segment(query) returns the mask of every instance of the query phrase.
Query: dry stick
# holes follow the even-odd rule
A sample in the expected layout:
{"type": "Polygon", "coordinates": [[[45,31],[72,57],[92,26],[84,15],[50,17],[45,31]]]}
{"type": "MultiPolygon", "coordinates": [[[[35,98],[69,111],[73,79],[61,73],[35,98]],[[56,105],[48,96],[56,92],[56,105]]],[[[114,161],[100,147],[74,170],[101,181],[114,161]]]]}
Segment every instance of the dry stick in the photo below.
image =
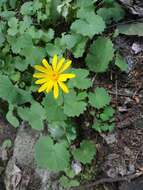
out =
{"type": "Polygon", "coordinates": [[[117,78],[115,82],[116,95],[116,103],[118,100],[118,83],[117,78]]]}
{"type": "Polygon", "coordinates": [[[135,165],[137,161],[137,159],[139,155],[142,151],[143,147],[143,144],[139,149],[136,155],[134,160],[133,165],[135,165]]]}
{"type": "Polygon", "coordinates": [[[143,175],[143,171],[136,173],[129,176],[123,177],[110,178],[106,178],[100,179],[94,182],[88,184],[84,184],[80,186],[72,188],[71,190],[80,190],[82,188],[84,189],[94,187],[101,184],[108,183],[118,182],[125,181],[130,181],[134,179],[139,177],[139,176],[143,175]]]}
{"type": "Polygon", "coordinates": [[[113,95],[117,96],[115,95],[128,97],[133,97],[133,93],[131,94],[119,93],[117,95],[117,92],[109,91],[108,90],[109,94],[113,95]]]}
{"type": "Polygon", "coordinates": [[[106,27],[106,29],[108,29],[121,25],[130,24],[139,22],[143,21],[143,18],[138,18],[140,19],[134,19],[127,21],[126,21],[119,23],[113,24],[109,26],[106,27]]]}
{"type": "Polygon", "coordinates": [[[110,90],[108,90],[109,94],[113,95],[117,96],[115,95],[122,96],[133,98],[136,96],[139,96],[141,99],[143,96],[143,95],[142,95],[138,93],[138,94],[135,92],[126,93],[122,93],[118,92],[118,95],[116,91],[115,92],[110,90]]]}

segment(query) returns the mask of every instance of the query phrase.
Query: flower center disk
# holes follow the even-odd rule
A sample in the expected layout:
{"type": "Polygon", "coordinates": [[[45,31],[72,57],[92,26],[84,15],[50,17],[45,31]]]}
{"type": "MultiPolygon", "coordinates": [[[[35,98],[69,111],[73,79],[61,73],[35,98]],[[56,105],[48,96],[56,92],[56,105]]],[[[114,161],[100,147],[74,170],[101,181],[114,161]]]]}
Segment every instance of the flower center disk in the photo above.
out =
{"type": "Polygon", "coordinates": [[[59,77],[59,74],[54,72],[52,75],[52,79],[57,81],[59,77]]]}

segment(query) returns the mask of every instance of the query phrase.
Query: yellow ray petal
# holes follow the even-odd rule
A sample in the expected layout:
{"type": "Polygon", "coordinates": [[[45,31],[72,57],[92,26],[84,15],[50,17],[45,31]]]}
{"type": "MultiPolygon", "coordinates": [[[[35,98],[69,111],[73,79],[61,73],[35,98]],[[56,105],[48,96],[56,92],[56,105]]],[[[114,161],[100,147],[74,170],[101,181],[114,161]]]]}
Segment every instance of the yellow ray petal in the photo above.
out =
{"type": "Polygon", "coordinates": [[[47,77],[47,75],[42,73],[37,73],[33,74],[33,77],[36,78],[43,78],[47,77]]]}
{"type": "Polygon", "coordinates": [[[66,81],[68,79],[75,78],[76,75],[74,74],[61,74],[59,77],[59,81],[66,81]]]}
{"type": "Polygon", "coordinates": [[[57,82],[55,82],[54,85],[54,98],[57,99],[59,94],[59,91],[57,82]]]}
{"type": "Polygon", "coordinates": [[[59,71],[61,68],[65,60],[65,58],[61,58],[58,63],[57,66],[56,71],[59,71]]]}
{"type": "Polygon", "coordinates": [[[54,72],[56,70],[58,58],[56,54],[55,54],[52,60],[52,65],[54,72]]]}
{"type": "Polygon", "coordinates": [[[39,93],[47,89],[48,85],[49,82],[47,82],[43,84],[38,90],[39,93]]]}
{"type": "Polygon", "coordinates": [[[70,66],[72,62],[70,59],[69,61],[67,61],[61,69],[60,72],[61,73],[68,69],[70,66]]]}
{"type": "Polygon", "coordinates": [[[52,80],[50,80],[47,88],[46,91],[48,93],[52,90],[54,83],[52,80]]]}
{"type": "Polygon", "coordinates": [[[69,90],[67,86],[62,82],[58,81],[59,86],[60,86],[64,93],[69,93],[69,90]]]}
{"type": "Polygon", "coordinates": [[[44,79],[40,79],[35,82],[35,84],[42,84],[49,81],[48,80],[47,78],[42,78],[44,79]]]}
{"type": "Polygon", "coordinates": [[[35,65],[34,68],[39,71],[44,73],[48,74],[49,72],[45,67],[37,65],[35,65]]]}
{"type": "Polygon", "coordinates": [[[42,63],[46,69],[47,68],[51,73],[52,69],[47,60],[45,58],[44,60],[43,58],[42,63]]]}

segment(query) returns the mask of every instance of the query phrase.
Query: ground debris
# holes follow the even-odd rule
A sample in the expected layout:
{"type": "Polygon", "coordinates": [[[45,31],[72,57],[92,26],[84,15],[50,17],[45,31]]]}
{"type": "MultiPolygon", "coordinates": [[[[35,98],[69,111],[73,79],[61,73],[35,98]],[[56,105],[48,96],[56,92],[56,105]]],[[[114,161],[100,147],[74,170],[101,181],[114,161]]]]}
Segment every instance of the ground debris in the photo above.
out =
{"type": "Polygon", "coordinates": [[[14,142],[13,151],[12,157],[10,158],[6,167],[5,174],[5,182],[6,190],[25,190],[29,189],[36,190],[47,190],[48,188],[52,188],[52,190],[60,190],[57,180],[55,180],[59,175],[58,173],[58,175],[45,169],[41,169],[37,168],[34,157],[34,145],[40,134],[40,133],[32,129],[25,124],[25,126],[20,126],[18,130],[16,138],[14,142]]]}
{"type": "Polygon", "coordinates": [[[122,5],[130,11],[133,15],[137,15],[141,17],[143,16],[143,5],[142,1],[134,0],[135,1],[129,0],[119,0],[120,3],[122,3],[122,5]]]}

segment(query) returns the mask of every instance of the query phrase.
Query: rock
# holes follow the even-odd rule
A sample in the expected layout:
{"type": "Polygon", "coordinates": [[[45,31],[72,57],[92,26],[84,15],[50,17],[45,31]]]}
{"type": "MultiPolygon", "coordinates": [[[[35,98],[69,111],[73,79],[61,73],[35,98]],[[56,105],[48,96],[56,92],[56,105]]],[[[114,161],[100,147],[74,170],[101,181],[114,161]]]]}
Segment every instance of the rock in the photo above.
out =
{"type": "Polygon", "coordinates": [[[120,4],[121,2],[123,6],[129,10],[132,14],[137,15],[141,17],[143,16],[143,6],[142,1],[139,1],[139,2],[136,0],[119,0],[120,4]]]}
{"type": "Polygon", "coordinates": [[[80,162],[76,161],[72,161],[72,168],[75,174],[78,175],[82,170],[82,166],[80,162]]]}
{"type": "Polygon", "coordinates": [[[134,180],[136,181],[128,183],[124,183],[120,186],[119,190],[143,190],[143,181],[134,180]]]}
{"type": "Polygon", "coordinates": [[[103,134],[105,133],[101,134],[101,135],[106,142],[108,144],[112,144],[117,142],[116,135],[115,133],[103,134]]]}
{"type": "Polygon", "coordinates": [[[104,166],[104,170],[105,170],[108,177],[114,178],[120,176],[124,176],[128,173],[127,172],[125,161],[124,159],[121,159],[119,154],[115,154],[115,153],[113,154],[109,154],[106,158],[106,160],[104,166]]]}
{"type": "Polygon", "coordinates": [[[141,45],[137,43],[133,43],[132,45],[132,49],[136,55],[137,54],[140,53],[143,49],[141,45]]]}
{"type": "Polygon", "coordinates": [[[40,133],[26,126],[20,126],[19,130],[18,128],[17,136],[14,143],[14,147],[13,154],[9,161],[8,162],[6,169],[5,176],[5,182],[6,190],[25,190],[29,189],[36,190],[47,190],[51,188],[53,190],[62,190],[62,188],[58,186],[58,181],[57,179],[59,175],[49,171],[45,169],[41,169],[37,168],[34,157],[34,146],[40,134],[40,133]]]}

